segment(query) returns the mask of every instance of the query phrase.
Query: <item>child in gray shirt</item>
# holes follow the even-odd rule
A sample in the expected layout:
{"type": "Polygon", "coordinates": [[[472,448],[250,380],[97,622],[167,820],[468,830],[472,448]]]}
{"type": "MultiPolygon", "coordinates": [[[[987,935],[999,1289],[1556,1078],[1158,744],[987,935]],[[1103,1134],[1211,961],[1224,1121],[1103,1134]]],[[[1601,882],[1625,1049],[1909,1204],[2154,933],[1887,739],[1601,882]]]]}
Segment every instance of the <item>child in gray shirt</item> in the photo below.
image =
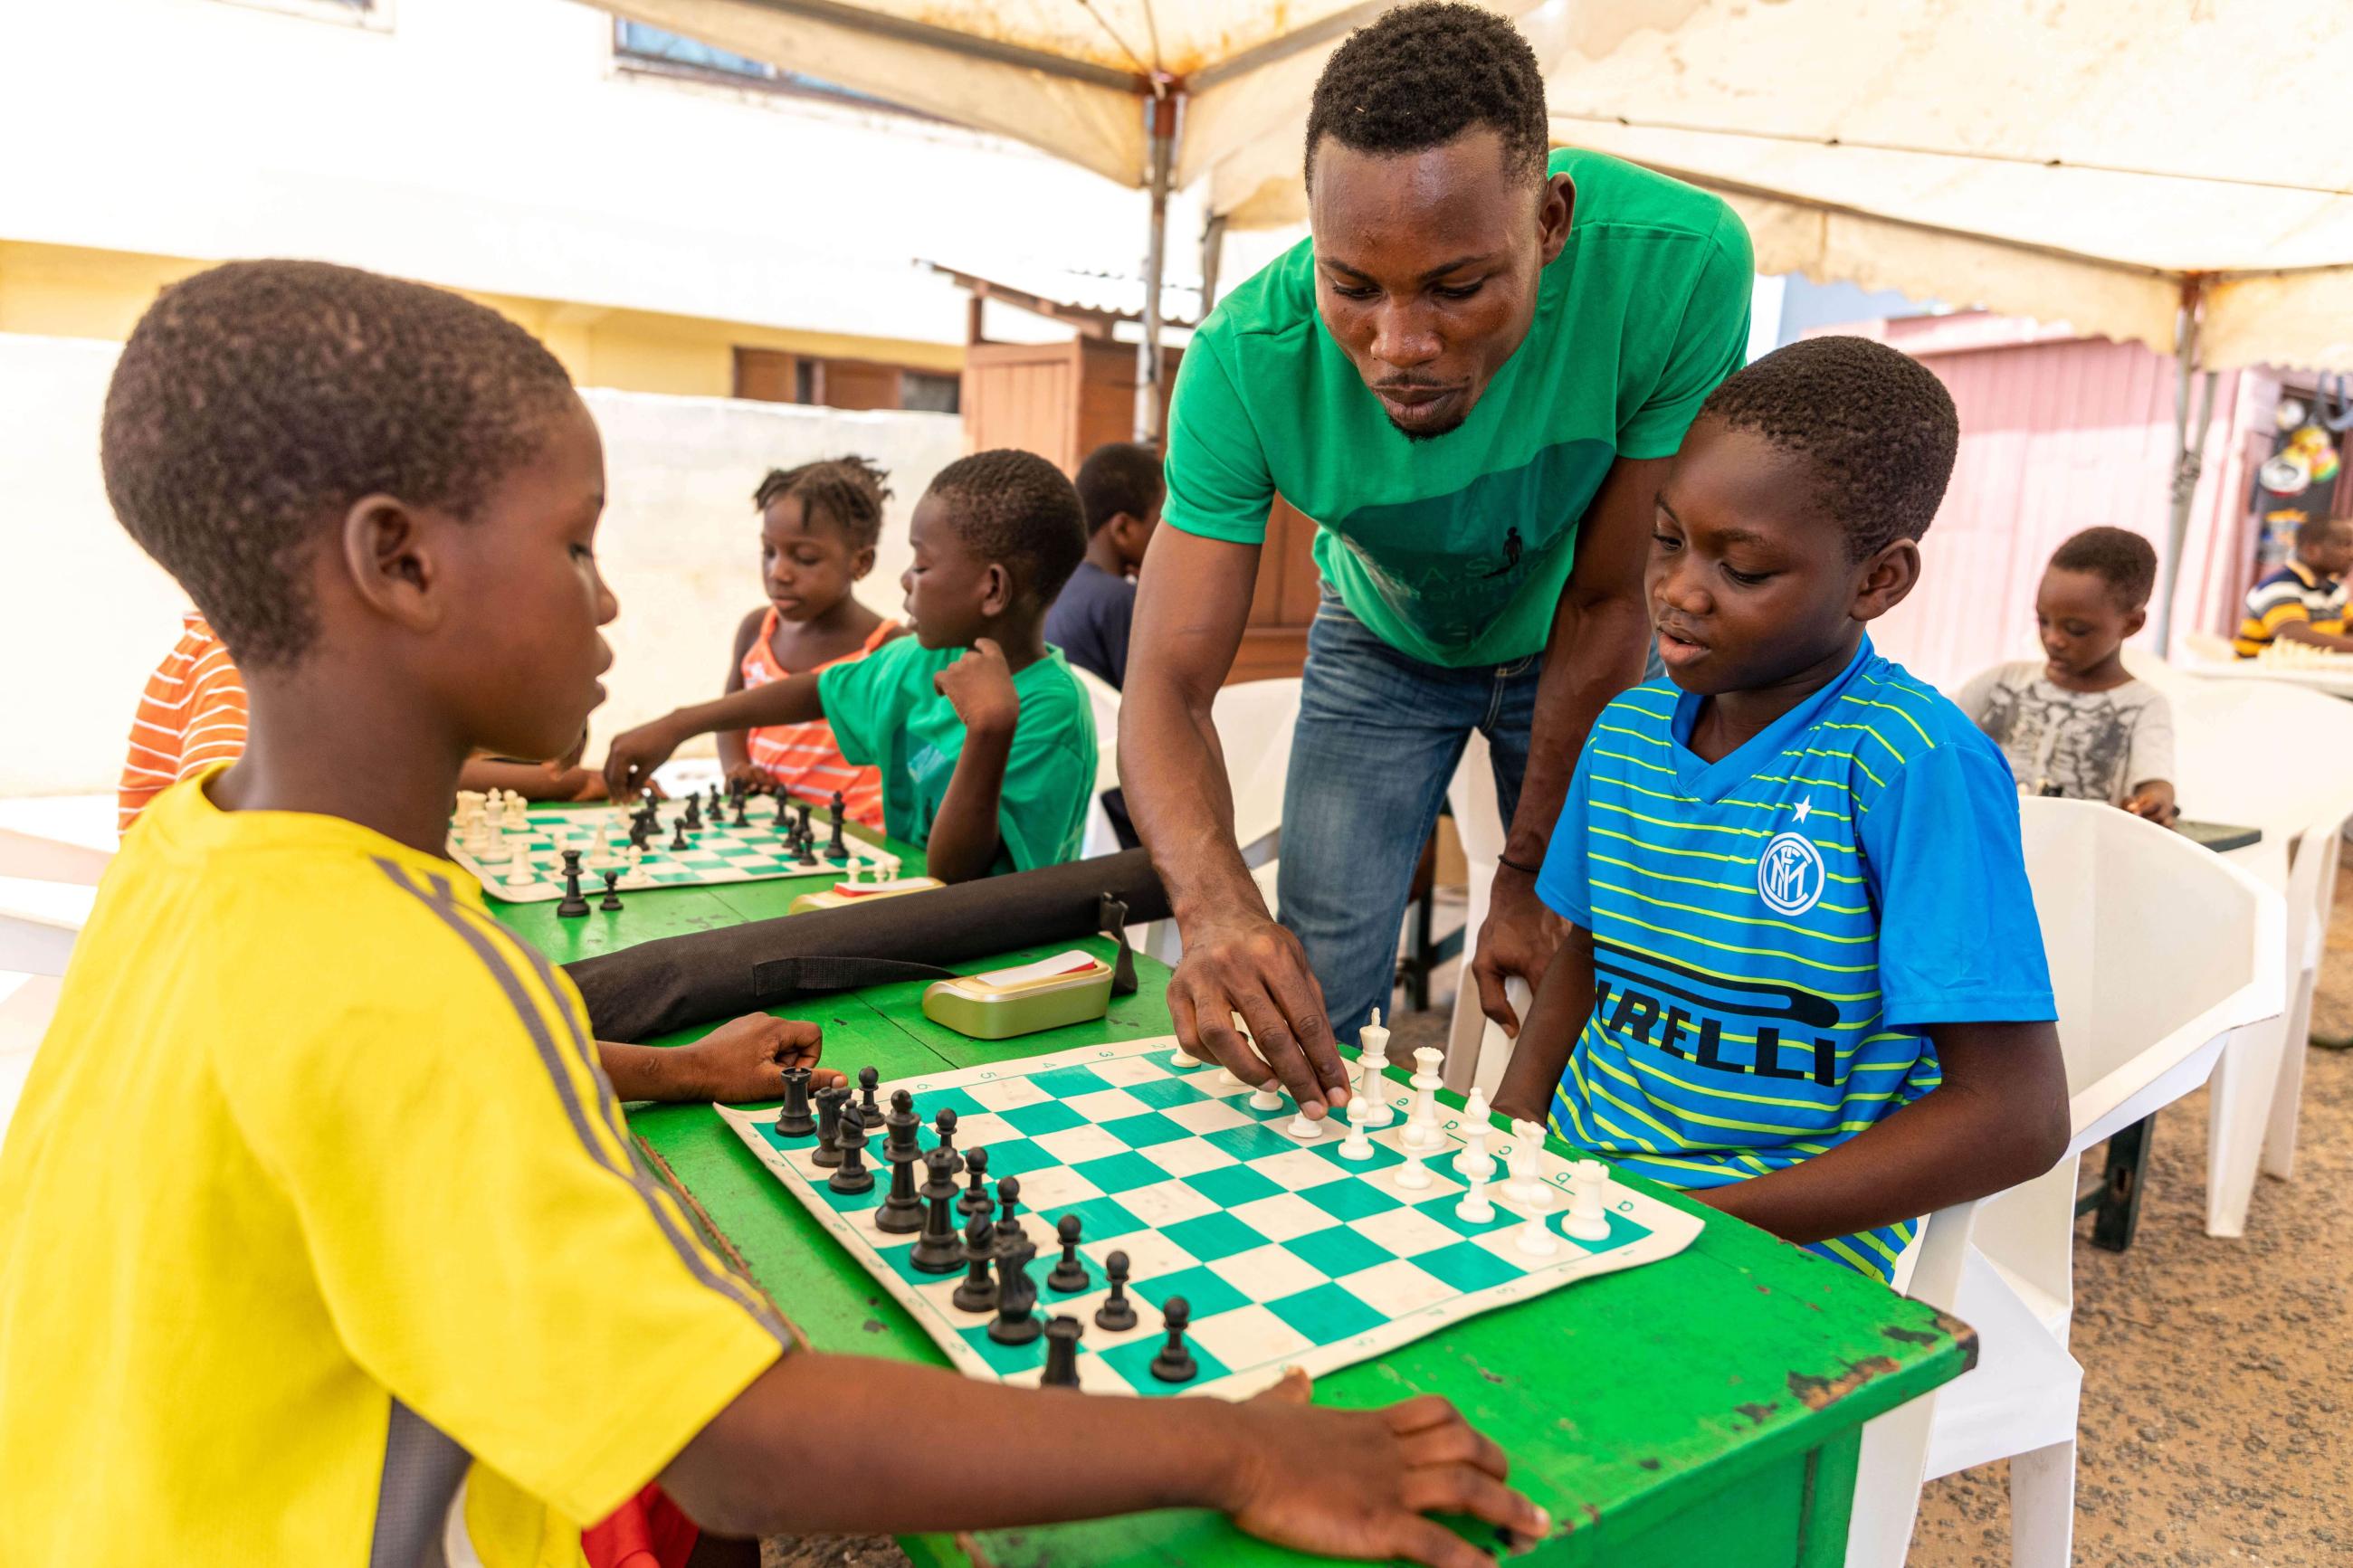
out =
{"type": "Polygon", "coordinates": [[[2172,781],[2174,731],[2168,704],[2159,690],[2126,672],[2119,651],[2124,642],[2141,629],[2156,574],[2156,554],[2147,541],[2130,531],[2098,526],[2073,535],[2054,552],[2037,594],[2037,617],[2046,661],[2004,664],[1978,675],[1957,694],[1956,702],[2005,752],[2021,788],[2031,793],[2107,801],[2162,825],[2178,816],[2172,781]]]}

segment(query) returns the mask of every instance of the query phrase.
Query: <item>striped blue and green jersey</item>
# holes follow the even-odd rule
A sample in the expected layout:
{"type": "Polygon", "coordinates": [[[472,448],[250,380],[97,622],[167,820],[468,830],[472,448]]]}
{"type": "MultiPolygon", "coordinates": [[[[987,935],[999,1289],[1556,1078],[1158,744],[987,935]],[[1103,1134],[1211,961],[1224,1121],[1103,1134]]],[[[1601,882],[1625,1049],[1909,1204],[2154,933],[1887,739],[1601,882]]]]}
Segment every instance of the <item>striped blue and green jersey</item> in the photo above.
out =
{"type": "MultiPolygon", "coordinates": [[[[1700,699],[1661,680],[1628,691],[1600,715],[1581,759],[1538,884],[1546,903],[1593,936],[1596,999],[1552,1105],[1555,1131],[1637,1173],[1682,1188],[1712,1187],[1784,1168],[1847,1139],[1940,1083],[1929,1026],[1947,1023],[2052,1020],[2056,1013],[2020,846],[2016,787],[2001,754],[1950,701],[1873,650],[1867,638],[1843,673],[1727,757],[1708,764],[1687,746],[1700,699]]],[[[1812,1249],[1885,1279],[1915,1226],[1910,1221],[1819,1244],[1812,1249]]]]}

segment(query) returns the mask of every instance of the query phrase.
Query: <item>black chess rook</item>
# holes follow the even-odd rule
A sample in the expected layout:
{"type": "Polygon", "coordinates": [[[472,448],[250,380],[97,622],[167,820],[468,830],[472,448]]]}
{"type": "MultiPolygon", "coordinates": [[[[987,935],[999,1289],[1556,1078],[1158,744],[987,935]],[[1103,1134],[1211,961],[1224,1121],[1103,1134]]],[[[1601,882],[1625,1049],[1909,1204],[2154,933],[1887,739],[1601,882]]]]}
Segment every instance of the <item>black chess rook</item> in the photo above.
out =
{"type": "Polygon", "coordinates": [[[776,1129],[780,1135],[797,1138],[811,1136],[817,1130],[816,1120],[811,1113],[809,1097],[811,1069],[805,1067],[792,1067],[783,1069],[783,1105],[776,1121],[776,1129]]]}
{"type": "Polygon", "coordinates": [[[1077,1348],[1083,1329],[1078,1319],[1068,1315],[1058,1315],[1048,1322],[1044,1331],[1047,1342],[1047,1354],[1040,1387],[1079,1389],[1077,1348]]]}

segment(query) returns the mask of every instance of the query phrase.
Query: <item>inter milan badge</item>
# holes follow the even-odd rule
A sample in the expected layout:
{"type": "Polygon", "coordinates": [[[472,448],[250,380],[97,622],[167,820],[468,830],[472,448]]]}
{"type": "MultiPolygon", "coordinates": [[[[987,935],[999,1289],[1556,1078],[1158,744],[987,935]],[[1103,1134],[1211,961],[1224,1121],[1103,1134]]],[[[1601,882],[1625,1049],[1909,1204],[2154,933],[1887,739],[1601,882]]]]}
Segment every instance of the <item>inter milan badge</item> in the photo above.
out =
{"type": "Polygon", "coordinates": [[[1794,832],[1782,832],[1770,839],[1758,861],[1757,890],[1766,904],[1779,914],[1793,916],[1810,910],[1821,895],[1825,881],[1825,868],[1818,849],[1805,837],[1794,832]]]}

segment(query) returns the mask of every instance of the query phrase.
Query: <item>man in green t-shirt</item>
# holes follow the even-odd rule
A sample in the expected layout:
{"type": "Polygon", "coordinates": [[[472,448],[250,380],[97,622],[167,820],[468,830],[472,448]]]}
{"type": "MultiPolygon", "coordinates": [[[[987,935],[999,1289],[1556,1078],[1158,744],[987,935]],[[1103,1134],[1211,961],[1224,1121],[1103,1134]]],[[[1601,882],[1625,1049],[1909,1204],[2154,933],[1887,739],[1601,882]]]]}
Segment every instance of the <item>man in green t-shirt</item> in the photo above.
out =
{"type": "Polygon", "coordinates": [[[1534,54],[1507,21],[1467,5],[1422,4],[1391,11],[1335,50],[1314,90],[1305,144],[1312,236],[1230,294],[1192,339],[1174,391],[1164,523],[1140,583],[1121,727],[1122,777],[1130,811],[1167,885],[1185,944],[1168,994],[1178,1034],[1258,1082],[1272,1069],[1312,1112],[1345,1101],[1346,1071],[1334,1046],[1388,1002],[1410,876],[1472,730],[1489,739],[1507,841],[1471,968],[1487,1014],[1516,1034],[1505,978],[1539,979],[1561,936],[1532,887],[1586,733],[1603,704],[1641,675],[1649,626],[1641,584],[1657,488],[1703,398],[1745,360],[1754,265],[1746,231],[1723,201],[1599,153],[1547,150],[1543,84],[1534,54]],[[1276,923],[1237,849],[1208,711],[1245,629],[1270,505],[1278,492],[1319,525],[1314,549],[1324,592],[1312,627],[1283,816],[1276,923]]]}

